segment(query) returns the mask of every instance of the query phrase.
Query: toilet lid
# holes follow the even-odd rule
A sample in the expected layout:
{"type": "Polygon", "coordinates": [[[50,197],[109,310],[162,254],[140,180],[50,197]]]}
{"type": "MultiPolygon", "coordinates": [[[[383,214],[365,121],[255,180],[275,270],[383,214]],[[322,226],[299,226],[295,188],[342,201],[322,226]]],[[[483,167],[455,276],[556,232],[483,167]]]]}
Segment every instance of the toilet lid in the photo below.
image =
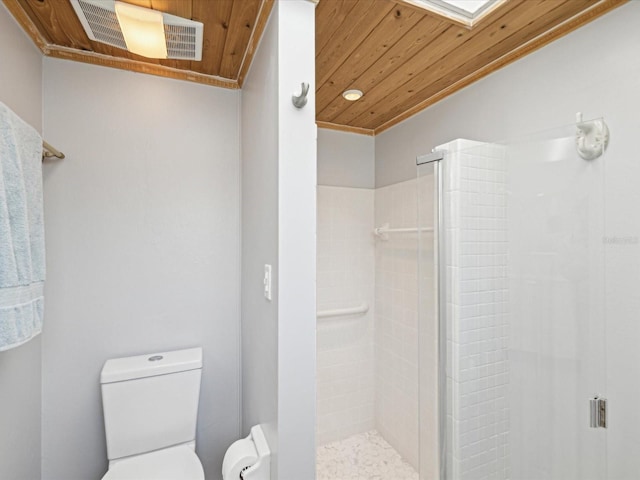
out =
{"type": "Polygon", "coordinates": [[[180,446],[132,457],[114,464],[105,475],[102,480],[205,480],[204,471],[199,459],[193,450],[186,446],[180,446]]]}

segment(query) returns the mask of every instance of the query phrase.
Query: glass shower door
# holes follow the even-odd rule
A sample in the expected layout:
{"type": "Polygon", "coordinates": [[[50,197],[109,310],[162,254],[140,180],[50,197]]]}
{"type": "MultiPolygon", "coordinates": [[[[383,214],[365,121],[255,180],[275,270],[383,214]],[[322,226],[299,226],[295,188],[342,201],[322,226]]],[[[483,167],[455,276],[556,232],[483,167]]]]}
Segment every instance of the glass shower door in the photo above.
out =
{"type": "Polygon", "coordinates": [[[440,328],[447,336],[439,345],[447,354],[439,372],[446,378],[446,395],[441,412],[445,415],[445,479],[579,480],[606,479],[606,429],[590,427],[592,398],[605,396],[604,249],[604,177],[605,155],[586,161],[575,150],[576,124],[510,142],[491,144],[457,140],[443,147],[447,152],[441,166],[443,177],[441,195],[444,248],[441,252],[439,274],[443,296],[440,306],[440,328]]]}
{"type": "Polygon", "coordinates": [[[591,398],[605,395],[604,253],[604,156],[588,161],[578,155],[575,146],[576,125],[506,146],[508,174],[507,208],[508,240],[509,393],[510,479],[586,480],[606,478],[606,429],[591,428],[591,398]]]}

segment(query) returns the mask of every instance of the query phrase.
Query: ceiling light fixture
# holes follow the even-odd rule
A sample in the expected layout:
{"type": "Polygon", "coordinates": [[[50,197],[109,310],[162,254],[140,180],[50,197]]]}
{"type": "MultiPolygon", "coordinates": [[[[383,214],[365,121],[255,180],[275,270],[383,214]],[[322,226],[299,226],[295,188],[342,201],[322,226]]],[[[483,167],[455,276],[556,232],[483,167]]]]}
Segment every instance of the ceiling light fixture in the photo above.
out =
{"type": "Polygon", "coordinates": [[[161,12],[141,7],[118,1],[115,1],[115,12],[118,19],[127,48],[130,52],[149,58],[156,58],[167,59],[167,53],[163,17],[161,12]]]}
{"type": "Polygon", "coordinates": [[[358,100],[363,96],[363,92],[359,90],[355,89],[349,89],[351,90],[346,90],[342,95],[346,100],[350,101],[354,101],[358,100]]]}
{"type": "Polygon", "coordinates": [[[202,60],[203,40],[203,23],[169,14],[161,11],[142,7],[118,0],[70,0],[73,7],[88,37],[92,40],[123,49],[148,58],[175,59],[198,61],[202,60]]]}

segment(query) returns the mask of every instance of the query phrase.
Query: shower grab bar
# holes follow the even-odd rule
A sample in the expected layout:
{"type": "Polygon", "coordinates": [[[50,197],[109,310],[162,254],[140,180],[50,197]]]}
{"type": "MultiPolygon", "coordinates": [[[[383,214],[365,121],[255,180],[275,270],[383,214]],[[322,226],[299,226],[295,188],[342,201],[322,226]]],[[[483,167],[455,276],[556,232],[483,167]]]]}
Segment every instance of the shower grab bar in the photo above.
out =
{"type": "Polygon", "coordinates": [[[367,313],[369,309],[369,306],[366,302],[361,305],[356,307],[338,309],[324,310],[317,311],[317,318],[323,318],[345,316],[361,314],[367,313]]]}
{"type": "Polygon", "coordinates": [[[374,228],[374,235],[380,237],[384,238],[384,235],[391,233],[407,233],[428,232],[432,232],[435,230],[432,228],[419,228],[415,227],[401,228],[390,228],[387,223],[381,227],[374,228]]]}

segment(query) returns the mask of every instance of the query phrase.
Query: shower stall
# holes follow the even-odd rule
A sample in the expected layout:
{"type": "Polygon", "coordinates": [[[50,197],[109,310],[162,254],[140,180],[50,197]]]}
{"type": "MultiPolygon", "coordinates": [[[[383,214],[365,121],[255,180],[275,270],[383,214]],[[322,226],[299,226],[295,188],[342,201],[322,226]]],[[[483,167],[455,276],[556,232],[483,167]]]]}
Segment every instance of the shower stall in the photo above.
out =
{"type": "Polygon", "coordinates": [[[318,480],[347,478],[409,480],[582,480],[607,478],[606,449],[607,408],[605,375],[604,178],[608,132],[603,119],[579,122],[506,142],[486,143],[457,139],[417,159],[417,179],[371,190],[339,187],[318,187],[318,480]]]}
{"type": "MultiPolygon", "coordinates": [[[[429,185],[417,202],[426,227],[434,210],[430,191],[437,190],[437,247],[435,269],[431,235],[420,233],[420,297],[432,297],[431,278],[437,271],[438,309],[438,379],[440,478],[456,480],[510,479],[579,480],[607,478],[605,353],[604,200],[605,151],[609,133],[602,119],[584,122],[579,118],[578,123],[514,140],[492,144],[458,140],[437,148],[434,153],[417,158],[419,185],[429,185]]],[[[422,342],[430,342],[434,322],[430,301],[421,301],[422,342]]],[[[433,380],[421,374],[421,381],[433,385],[433,380]]],[[[431,402],[422,406],[428,418],[431,402]]],[[[428,352],[429,346],[421,345],[420,352],[428,352]]]]}

